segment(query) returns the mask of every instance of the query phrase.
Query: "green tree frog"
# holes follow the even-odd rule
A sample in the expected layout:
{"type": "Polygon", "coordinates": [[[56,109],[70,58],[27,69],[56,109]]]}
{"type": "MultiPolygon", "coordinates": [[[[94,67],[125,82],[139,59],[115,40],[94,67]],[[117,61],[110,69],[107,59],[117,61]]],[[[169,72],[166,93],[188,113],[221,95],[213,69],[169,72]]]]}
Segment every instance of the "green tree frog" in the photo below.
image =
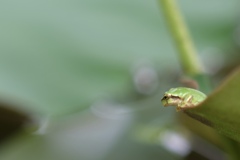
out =
{"type": "Polygon", "coordinates": [[[162,97],[161,101],[164,107],[169,106],[175,106],[177,107],[176,110],[179,111],[189,108],[193,108],[200,103],[206,99],[206,95],[203,93],[197,90],[189,88],[181,87],[177,87],[179,88],[172,88],[164,94],[163,99],[162,97]]]}

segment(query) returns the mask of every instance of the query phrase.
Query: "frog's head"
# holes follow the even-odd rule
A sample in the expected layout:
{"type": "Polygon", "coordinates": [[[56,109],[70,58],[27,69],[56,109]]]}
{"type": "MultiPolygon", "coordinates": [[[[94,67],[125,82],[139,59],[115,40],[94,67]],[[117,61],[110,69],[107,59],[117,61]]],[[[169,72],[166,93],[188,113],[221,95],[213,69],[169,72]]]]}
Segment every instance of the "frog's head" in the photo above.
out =
{"type": "Polygon", "coordinates": [[[166,92],[161,100],[161,101],[163,105],[163,106],[167,107],[165,106],[176,106],[181,103],[181,98],[179,96],[171,94],[172,93],[166,92]]]}

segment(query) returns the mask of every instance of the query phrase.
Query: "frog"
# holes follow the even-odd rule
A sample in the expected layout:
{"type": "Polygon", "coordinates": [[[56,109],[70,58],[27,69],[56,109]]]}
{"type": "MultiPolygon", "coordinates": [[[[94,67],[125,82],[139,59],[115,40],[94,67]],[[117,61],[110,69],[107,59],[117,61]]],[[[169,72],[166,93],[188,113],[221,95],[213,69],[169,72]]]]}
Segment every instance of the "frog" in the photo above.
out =
{"type": "Polygon", "coordinates": [[[163,99],[162,97],[161,101],[164,107],[171,106],[176,106],[176,111],[182,111],[186,109],[193,108],[194,108],[205,100],[207,96],[205,94],[198,90],[190,88],[184,87],[179,87],[175,88],[172,88],[164,94],[163,99]]]}

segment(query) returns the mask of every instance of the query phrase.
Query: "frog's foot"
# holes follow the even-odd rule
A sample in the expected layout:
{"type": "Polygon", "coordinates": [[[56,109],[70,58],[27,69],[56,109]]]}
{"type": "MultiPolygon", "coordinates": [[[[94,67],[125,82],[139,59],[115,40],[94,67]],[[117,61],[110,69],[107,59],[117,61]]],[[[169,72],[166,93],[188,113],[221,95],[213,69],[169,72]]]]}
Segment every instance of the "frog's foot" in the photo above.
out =
{"type": "Polygon", "coordinates": [[[193,96],[191,95],[187,96],[186,96],[182,102],[178,105],[176,109],[177,111],[181,111],[189,108],[194,108],[194,104],[192,102],[193,96]]]}

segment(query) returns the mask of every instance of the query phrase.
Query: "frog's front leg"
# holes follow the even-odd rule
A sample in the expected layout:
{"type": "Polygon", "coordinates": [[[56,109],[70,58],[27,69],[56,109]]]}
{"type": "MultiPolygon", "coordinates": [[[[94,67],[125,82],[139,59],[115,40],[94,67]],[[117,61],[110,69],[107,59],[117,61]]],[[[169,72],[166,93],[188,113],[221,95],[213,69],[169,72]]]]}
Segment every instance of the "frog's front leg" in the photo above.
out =
{"type": "Polygon", "coordinates": [[[194,106],[193,102],[192,104],[193,96],[191,95],[187,95],[183,97],[181,103],[179,103],[176,109],[178,110],[176,111],[180,111],[183,110],[187,108],[193,108],[194,106]]]}

